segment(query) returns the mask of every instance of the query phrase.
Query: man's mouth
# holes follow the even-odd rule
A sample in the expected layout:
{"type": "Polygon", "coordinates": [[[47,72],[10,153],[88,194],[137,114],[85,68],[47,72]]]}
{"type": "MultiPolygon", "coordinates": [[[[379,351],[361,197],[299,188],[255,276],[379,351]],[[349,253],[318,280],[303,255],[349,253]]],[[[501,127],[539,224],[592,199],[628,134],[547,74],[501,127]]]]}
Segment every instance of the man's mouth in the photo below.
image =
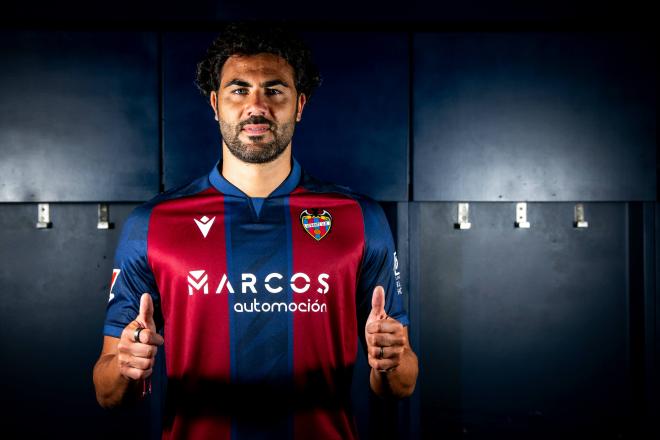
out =
{"type": "Polygon", "coordinates": [[[248,124],[243,127],[243,131],[247,132],[248,134],[255,135],[260,135],[265,133],[270,130],[269,129],[269,125],[267,124],[248,124]]]}

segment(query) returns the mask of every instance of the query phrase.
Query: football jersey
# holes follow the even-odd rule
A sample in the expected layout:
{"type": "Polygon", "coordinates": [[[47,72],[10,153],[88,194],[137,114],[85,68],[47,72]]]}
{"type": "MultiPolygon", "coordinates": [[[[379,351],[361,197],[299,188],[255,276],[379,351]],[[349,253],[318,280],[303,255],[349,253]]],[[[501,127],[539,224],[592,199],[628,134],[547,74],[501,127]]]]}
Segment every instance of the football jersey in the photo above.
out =
{"type": "Polygon", "coordinates": [[[215,439],[280,438],[350,439],[358,437],[350,405],[352,372],[360,339],[364,349],[364,326],[369,313],[374,288],[379,284],[385,289],[385,309],[389,316],[408,326],[393,238],[385,216],[378,203],[345,187],[322,182],[307,174],[293,157],[290,175],[267,197],[260,200],[250,198],[222,176],[220,162],[206,175],[187,185],[165,192],[135,209],[124,224],[117,250],[103,334],[119,338],[124,327],[138,316],[140,296],[149,292],[154,300],[156,324],[164,338],[164,355],[167,380],[162,432],[163,438],[215,439]]]}

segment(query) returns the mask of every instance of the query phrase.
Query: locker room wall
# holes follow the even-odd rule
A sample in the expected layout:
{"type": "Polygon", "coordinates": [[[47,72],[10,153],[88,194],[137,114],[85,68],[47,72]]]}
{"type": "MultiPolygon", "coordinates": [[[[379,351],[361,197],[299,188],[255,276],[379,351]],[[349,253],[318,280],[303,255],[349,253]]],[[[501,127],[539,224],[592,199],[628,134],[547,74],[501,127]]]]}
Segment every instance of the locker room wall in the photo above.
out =
{"type": "MultiPolygon", "coordinates": [[[[428,438],[510,438],[586,432],[613,438],[631,438],[657,408],[657,246],[658,221],[655,117],[655,64],[643,49],[656,50],[633,35],[601,34],[598,38],[537,33],[531,40],[525,36],[383,30],[348,34],[310,31],[305,34],[317,52],[325,83],[312,100],[294,137],[294,150],[305,166],[329,179],[354,186],[382,201],[397,241],[398,253],[410,291],[411,341],[420,358],[420,377],[415,395],[398,404],[385,404],[367,392],[365,359],[359,360],[354,387],[360,432],[365,436],[428,438]],[[529,201],[530,230],[513,229],[513,201],[529,201]],[[461,231],[454,228],[457,201],[471,202],[472,230],[461,231]],[[547,107],[535,106],[549,82],[554,85],[550,109],[562,124],[547,124],[547,107]],[[573,204],[585,200],[589,229],[573,229],[573,204]],[[521,90],[505,80],[512,68],[526,88],[521,90]],[[573,171],[555,179],[543,171],[548,165],[557,171],[573,171]],[[614,71],[619,56],[633,68],[614,71]],[[476,124],[486,116],[495,114],[494,123],[476,124]],[[354,163],[332,168],[345,156],[354,163]],[[334,44],[348,56],[337,60],[334,44]],[[356,38],[371,51],[353,47],[356,38]],[[616,136],[600,137],[601,129],[616,136]]],[[[47,124],[42,115],[21,126],[0,121],[0,172],[3,198],[0,207],[0,268],[3,409],[7,427],[29,436],[57,432],[82,436],[116,437],[127,424],[147,435],[149,406],[109,412],[96,407],[90,373],[98,354],[112,258],[122,222],[136,203],[209,169],[218,158],[212,146],[220,140],[208,108],[192,85],[193,64],[213,33],[185,32],[95,33],[89,47],[103,47],[102,59],[69,33],[7,33],[1,55],[22,67],[20,75],[0,74],[2,119],[18,110],[26,113],[41,94],[23,84],[37,82],[30,63],[41,59],[48,79],[66,71],[58,93],[49,101],[58,124],[47,124]],[[93,89],[81,96],[70,89],[92,75],[107,81],[108,65],[115,76],[108,95],[93,89]],[[36,201],[51,201],[53,229],[36,231],[36,201]],[[96,204],[87,202],[110,202],[112,230],[96,230],[96,204]],[[102,137],[76,133],[81,120],[102,129],[102,137]],[[81,110],[106,106],[111,94],[115,99],[107,113],[87,115],[81,110]],[[50,57],[55,42],[69,57],[50,57]],[[125,53],[126,47],[146,47],[145,52],[125,53]],[[34,132],[42,143],[31,142],[34,132]]]]}
{"type": "Polygon", "coordinates": [[[413,38],[414,68],[413,126],[415,143],[414,199],[420,201],[448,200],[515,201],[599,201],[656,200],[655,104],[656,93],[654,45],[642,35],[630,33],[473,32],[469,33],[416,33],[413,38]]]}
{"type": "Polygon", "coordinates": [[[157,34],[145,32],[28,32],[5,31],[0,34],[0,53],[4,61],[0,74],[0,144],[2,148],[0,202],[51,201],[56,202],[137,201],[148,199],[159,187],[159,174],[158,61],[157,34]]]}

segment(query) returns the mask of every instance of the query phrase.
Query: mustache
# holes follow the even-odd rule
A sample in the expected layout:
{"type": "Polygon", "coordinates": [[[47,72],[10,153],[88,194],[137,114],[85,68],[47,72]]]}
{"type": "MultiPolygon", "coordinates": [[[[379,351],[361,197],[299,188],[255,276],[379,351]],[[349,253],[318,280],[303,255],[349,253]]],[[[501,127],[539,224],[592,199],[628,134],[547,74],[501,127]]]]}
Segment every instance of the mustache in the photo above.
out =
{"type": "Polygon", "coordinates": [[[263,116],[253,116],[242,122],[238,125],[241,130],[245,125],[252,124],[268,124],[269,128],[273,126],[273,122],[267,119],[263,116]]]}

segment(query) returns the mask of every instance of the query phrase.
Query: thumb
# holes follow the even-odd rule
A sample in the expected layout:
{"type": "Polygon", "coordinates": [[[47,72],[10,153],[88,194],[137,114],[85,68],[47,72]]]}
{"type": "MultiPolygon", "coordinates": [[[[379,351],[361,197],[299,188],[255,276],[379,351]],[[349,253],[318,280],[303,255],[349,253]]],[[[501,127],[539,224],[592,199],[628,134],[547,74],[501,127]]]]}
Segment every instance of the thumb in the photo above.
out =
{"type": "Polygon", "coordinates": [[[139,322],[147,328],[155,331],[155,322],[153,317],[154,311],[153,301],[149,293],[144,293],[141,297],[139,314],[137,320],[139,322]]]}
{"type": "Polygon", "coordinates": [[[379,285],[374,288],[372,299],[372,307],[369,319],[384,319],[388,316],[385,311],[385,298],[384,291],[383,287],[379,285]]]}

